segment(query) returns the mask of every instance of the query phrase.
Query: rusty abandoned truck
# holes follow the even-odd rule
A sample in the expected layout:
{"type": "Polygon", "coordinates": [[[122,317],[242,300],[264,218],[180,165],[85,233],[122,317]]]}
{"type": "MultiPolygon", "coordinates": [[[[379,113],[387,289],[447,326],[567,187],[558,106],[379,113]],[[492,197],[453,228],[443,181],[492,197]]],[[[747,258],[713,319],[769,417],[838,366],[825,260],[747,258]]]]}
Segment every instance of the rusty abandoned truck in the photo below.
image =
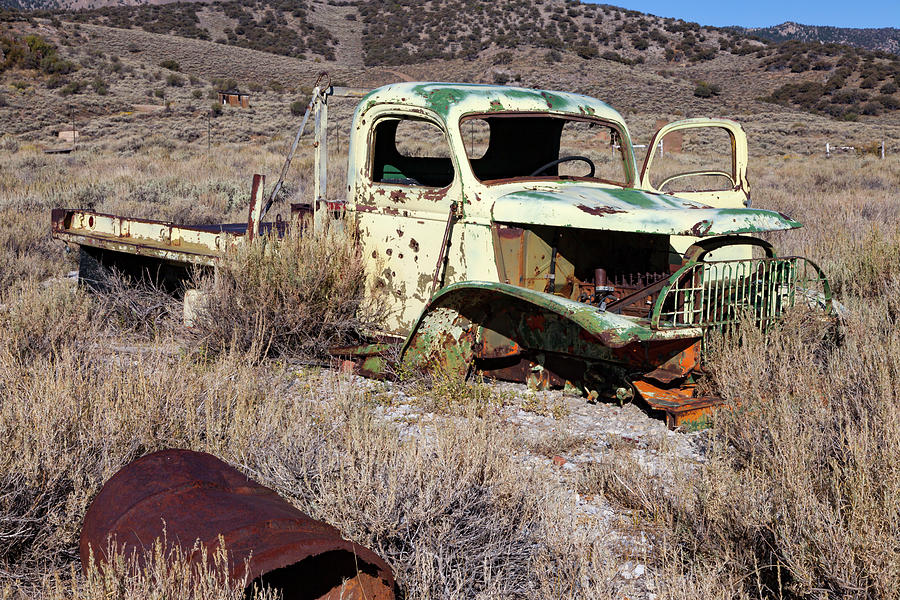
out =
{"type": "MultiPolygon", "coordinates": [[[[542,385],[574,384],[590,399],[644,400],[651,409],[664,412],[670,427],[701,420],[720,399],[696,394],[706,333],[747,318],[766,326],[796,304],[832,313],[831,291],[826,276],[811,260],[795,256],[779,257],[769,242],[745,234],[797,228],[801,224],[778,212],[750,208],[747,140],[739,124],[725,119],[688,119],[663,126],[649,144],[640,172],[623,116],[603,102],[578,94],[501,86],[409,82],[383,86],[368,93],[329,86],[316,86],[305,118],[315,114],[315,190],[312,202],[292,209],[309,214],[316,228],[335,218],[354,229],[372,277],[388,288],[391,314],[382,331],[356,346],[334,349],[335,356],[354,361],[362,374],[384,375],[391,355],[410,367],[428,369],[438,365],[460,378],[477,371],[491,377],[542,385]],[[667,173],[660,141],[670,132],[724,133],[730,145],[725,167],[667,173]],[[340,200],[326,196],[327,110],[331,97],[360,97],[351,125],[346,187],[340,200]]],[[[285,222],[264,222],[302,131],[302,126],[281,175],[266,203],[261,176],[255,176],[247,224],[188,226],[67,209],[52,211],[52,236],[80,246],[83,269],[114,265],[125,270],[151,266],[171,274],[190,265],[214,267],[226,251],[263,232],[284,232],[285,222]]]]}

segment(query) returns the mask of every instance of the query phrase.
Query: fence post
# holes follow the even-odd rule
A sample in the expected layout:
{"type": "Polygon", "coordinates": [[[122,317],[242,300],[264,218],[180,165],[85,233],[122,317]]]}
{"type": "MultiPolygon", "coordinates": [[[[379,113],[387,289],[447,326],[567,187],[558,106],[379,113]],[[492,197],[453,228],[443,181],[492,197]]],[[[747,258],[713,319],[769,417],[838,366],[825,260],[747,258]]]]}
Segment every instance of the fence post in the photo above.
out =
{"type": "Polygon", "coordinates": [[[826,142],[826,157],[830,157],[830,146],[829,142],[826,142]]]}
{"type": "Polygon", "coordinates": [[[880,154],[882,161],[885,157],[885,143],[883,139],[881,142],[881,145],[880,154]]]}

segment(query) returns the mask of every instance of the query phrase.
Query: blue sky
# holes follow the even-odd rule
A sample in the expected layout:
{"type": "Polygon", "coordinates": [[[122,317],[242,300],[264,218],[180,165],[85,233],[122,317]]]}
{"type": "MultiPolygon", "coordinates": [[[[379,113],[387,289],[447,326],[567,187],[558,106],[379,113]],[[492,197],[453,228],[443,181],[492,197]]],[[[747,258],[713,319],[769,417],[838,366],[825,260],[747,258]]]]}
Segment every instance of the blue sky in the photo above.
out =
{"type": "Polygon", "coordinates": [[[900,0],[867,0],[858,3],[827,0],[818,2],[809,0],[795,2],[770,0],[743,1],[715,0],[695,0],[672,2],[657,0],[603,0],[599,3],[615,5],[663,17],[672,17],[697,22],[703,25],[720,26],[737,25],[749,27],[763,27],[791,21],[812,25],[829,25],[843,27],[900,27],[900,0]]]}

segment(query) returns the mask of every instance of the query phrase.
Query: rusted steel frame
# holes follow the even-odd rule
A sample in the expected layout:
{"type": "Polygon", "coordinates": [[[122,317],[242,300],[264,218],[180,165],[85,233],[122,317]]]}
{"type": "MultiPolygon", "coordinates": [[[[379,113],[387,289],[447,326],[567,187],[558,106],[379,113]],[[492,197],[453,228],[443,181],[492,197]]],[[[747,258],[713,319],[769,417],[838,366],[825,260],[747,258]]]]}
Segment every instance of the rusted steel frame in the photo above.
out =
{"type": "MultiPolygon", "coordinates": [[[[175,260],[181,255],[214,257],[242,240],[243,236],[223,231],[217,232],[199,227],[176,225],[170,222],[136,218],[127,218],[109,214],[81,210],[53,209],[51,213],[51,233],[53,237],[76,243],[116,249],[116,244],[121,244],[124,252],[132,248],[142,249],[147,253],[171,253],[175,260]],[[155,228],[152,233],[133,230],[155,228]],[[80,224],[75,224],[76,217],[80,224]]],[[[167,259],[172,257],[160,256],[167,259]]]]}
{"type": "Polygon", "coordinates": [[[182,250],[170,250],[134,243],[100,239],[86,235],[67,233],[59,233],[53,236],[62,241],[82,246],[89,246],[126,254],[132,254],[140,256],[146,256],[168,261],[195,264],[205,266],[216,266],[219,261],[219,257],[213,255],[190,252],[182,250]]]}
{"type": "Polygon", "coordinates": [[[666,286],[669,281],[667,277],[658,281],[650,285],[640,289],[608,305],[606,310],[620,315],[623,309],[645,299],[648,296],[655,295],[666,286]]]}
{"type": "Polygon", "coordinates": [[[318,75],[314,85],[309,104],[307,106],[303,119],[284,162],[279,178],[272,190],[261,214],[261,219],[265,216],[276,198],[277,194],[281,188],[295,152],[304,131],[309,117],[314,108],[315,103],[320,100],[320,90],[323,89],[320,85],[326,78],[330,87],[330,77],[326,71],[321,71],[318,75]]]}
{"type": "MultiPolygon", "coordinates": [[[[762,239],[745,236],[727,235],[703,240],[699,240],[686,251],[682,267],[702,261],[707,254],[715,250],[723,247],[737,244],[742,245],[753,245],[762,248],[766,253],[767,257],[776,258],[774,247],[768,242],[762,239]]],[[[616,313],[621,313],[622,309],[659,292],[668,285],[678,272],[670,277],[663,279],[649,286],[638,290],[607,306],[607,310],[616,313]]]]}
{"type": "Polygon", "coordinates": [[[112,558],[107,552],[112,549],[129,557],[134,552],[138,568],[146,564],[146,554],[157,539],[166,545],[165,556],[177,546],[192,564],[204,559],[194,543],[199,540],[211,556],[222,543],[228,558],[228,575],[234,583],[252,585],[263,583],[282,589],[285,598],[393,600],[395,585],[390,567],[372,551],[343,539],[335,528],[311,518],[291,505],[270,489],[260,485],[212,455],[184,450],[169,449],[147,455],[129,464],[108,480],[87,510],[80,540],[80,553],[83,569],[87,572],[92,556],[101,569],[112,558]]]}
{"type": "Polygon", "coordinates": [[[697,240],[685,251],[684,258],[682,265],[686,265],[693,262],[699,262],[703,260],[707,254],[723,247],[738,245],[749,245],[761,248],[766,254],[766,258],[777,258],[777,254],[773,245],[769,242],[760,238],[733,234],[731,235],[723,235],[705,239],[697,240]]]}
{"type": "Polygon", "coordinates": [[[667,425],[671,428],[682,426],[694,427],[703,426],[716,408],[723,406],[724,402],[721,398],[713,396],[695,397],[695,385],[685,385],[674,388],[665,388],[644,379],[639,379],[631,383],[639,395],[652,409],[662,411],[666,414],[667,425]]]}
{"type": "Polygon", "coordinates": [[[263,191],[265,183],[265,175],[255,174],[254,173],[249,206],[248,223],[246,234],[247,241],[250,242],[257,236],[261,216],[263,191]]]}
{"type": "Polygon", "coordinates": [[[566,380],[545,366],[517,355],[516,357],[479,360],[476,365],[484,377],[494,379],[528,384],[531,387],[539,389],[560,388],[565,387],[566,380]]]}
{"type": "Polygon", "coordinates": [[[312,204],[313,214],[313,226],[316,231],[320,230],[324,224],[324,206],[319,206],[326,202],[327,196],[327,160],[328,156],[327,149],[327,114],[328,108],[327,99],[317,87],[314,91],[317,95],[314,125],[315,134],[314,151],[314,191],[312,204]]]}

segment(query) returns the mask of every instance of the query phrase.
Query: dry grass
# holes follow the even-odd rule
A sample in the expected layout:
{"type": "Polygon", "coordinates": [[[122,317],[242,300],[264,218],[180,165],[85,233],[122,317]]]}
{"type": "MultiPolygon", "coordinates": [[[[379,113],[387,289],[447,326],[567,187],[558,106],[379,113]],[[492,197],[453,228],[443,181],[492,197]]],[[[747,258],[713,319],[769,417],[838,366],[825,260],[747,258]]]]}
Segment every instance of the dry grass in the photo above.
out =
{"type": "Polygon", "coordinates": [[[347,536],[376,550],[391,563],[408,598],[612,597],[616,585],[609,571],[597,570],[592,560],[612,561],[598,541],[581,534],[564,493],[512,461],[513,440],[491,416],[458,422],[424,439],[403,442],[395,430],[375,418],[369,396],[333,374],[296,373],[269,363],[260,365],[242,353],[225,353],[211,360],[198,356],[176,356],[154,345],[109,352],[113,340],[84,321],[96,307],[94,299],[67,288],[40,291],[38,287],[18,295],[0,330],[0,525],[0,586],[16,597],[99,598],[115,588],[125,597],[137,597],[143,585],[152,596],[232,598],[211,575],[186,592],[183,568],[155,563],[150,574],[114,574],[109,582],[77,575],[76,541],[86,507],[104,481],[130,460],[153,450],[172,446],[207,451],[230,461],[313,516],[337,525],[347,536]],[[58,304],[52,319],[35,319],[33,315],[58,304]]]}
{"type": "Polygon", "coordinates": [[[653,557],[665,581],[663,598],[685,598],[695,589],[707,590],[700,597],[895,598],[900,594],[900,473],[900,408],[896,390],[900,388],[900,340],[896,328],[898,285],[896,254],[900,238],[887,217],[897,210],[896,194],[900,162],[852,159],[821,164],[771,161],[756,190],[764,188],[769,206],[788,211],[807,223],[806,231],[777,235],[784,250],[815,257],[832,276],[849,311],[840,345],[826,334],[826,325],[809,315],[795,314],[766,338],[752,328],[743,329],[740,336],[718,345],[710,364],[716,389],[736,409],[719,412],[709,440],[708,464],[692,473],[681,473],[679,482],[657,480],[631,461],[606,461],[584,475],[583,490],[601,494],[636,514],[652,533],[660,551],[653,557]]]}
{"type": "Polygon", "coordinates": [[[212,350],[228,348],[261,356],[292,356],[308,360],[326,358],[328,348],[348,344],[360,339],[360,334],[381,320],[377,292],[367,293],[365,264],[353,236],[337,225],[319,233],[306,226],[292,228],[284,238],[260,236],[229,255],[214,276],[208,277],[199,285],[205,299],[194,328],[195,337],[203,347],[212,350]]]}
{"type": "MultiPolygon", "coordinates": [[[[46,156],[26,140],[4,142],[0,160],[0,525],[0,596],[100,599],[116,588],[125,597],[233,597],[219,586],[187,588],[160,562],[153,574],[119,574],[110,586],[80,577],[75,545],[84,510],[104,480],[135,457],[170,445],[208,451],[236,465],[310,514],[338,526],[347,536],[374,549],[391,563],[408,598],[604,598],[624,595],[601,531],[578,520],[561,486],[513,461],[518,443],[493,414],[503,400],[486,387],[457,388],[439,379],[429,384],[428,406],[456,417],[430,435],[410,440],[377,419],[371,397],[334,373],[293,372],[277,361],[259,361],[259,349],[268,346],[284,317],[300,333],[303,321],[319,313],[285,314],[293,290],[316,291],[317,282],[336,276],[342,302],[314,295],[312,306],[325,301],[335,327],[357,291],[355,258],[339,240],[311,249],[294,240],[280,260],[260,269],[266,241],[246,249],[220,283],[218,312],[232,320],[214,336],[219,353],[180,355],[120,327],[104,311],[127,315],[136,307],[110,306],[63,283],[40,284],[75,267],[49,235],[49,207],[66,206],[189,222],[244,221],[251,172],[278,172],[288,119],[261,126],[259,122],[281,109],[274,94],[256,112],[220,121],[222,135],[254,142],[213,145],[213,157],[205,156],[205,126],[186,111],[162,118],[106,115],[91,121],[87,149],[68,156],[46,156]],[[285,281],[295,264],[317,264],[308,281],[285,281]],[[261,335],[233,344],[234,332],[245,326],[261,335]],[[186,130],[184,141],[165,133],[186,130]]],[[[767,341],[747,331],[743,339],[722,346],[711,364],[718,391],[742,410],[721,413],[709,438],[708,463],[661,482],[624,457],[601,464],[582,478],[582,492],[602,494],[634,515],[634,527],[653,538],[657,598],[900,597],[900,471],[898,294],[900,290],[899,159],[783,157],[829,139],[871,141],[881,125],[837,123],[772,107],[769,114],[749,114],[754,204],[779,210],[807,224],[803,230],[770,236],[782,253],[809,256],[825,269],[850,312],[841,346],[823,343],[813,322],[791,322],[767,341]]],[[[572,89],[559,75],[601,82],[590,90],[624,105],[684,112],[721,112],[690,97],[691,66],[679,79],[640,73],[636,85],[618,85],[632,71],[615,65],[594,68],[565,56],[562,66],[545,65],[527,50],[516,54],[510,69],[523,69],[523,83],[572,89]]],[[[405,68],[413,77],[481,80],[490,69],[480,61],[449,61],[405,68]]],[[[307,197],[310,158],[308,147],[295,159],[291,195],[307,197]]],[[[112,83],[113,89],[136,94],[154,78],[142,72],[142,78],[112,83]]],[[[633,120],[640,141],[645,141],[658,115],[647,113],[633,120]]],[[[542,439],[539,451],[549,453],[581,441],[542,439]]],[[[340,327],[299,340],[314,351],[340,327]]],[[[16,108],[44,97],[23,92],[11,100],[16,108]]],[[[728,114],[753,107],[737,97],[728,114]]],[[[106,43],[100,27],[86,45],[106,43]]]]}

